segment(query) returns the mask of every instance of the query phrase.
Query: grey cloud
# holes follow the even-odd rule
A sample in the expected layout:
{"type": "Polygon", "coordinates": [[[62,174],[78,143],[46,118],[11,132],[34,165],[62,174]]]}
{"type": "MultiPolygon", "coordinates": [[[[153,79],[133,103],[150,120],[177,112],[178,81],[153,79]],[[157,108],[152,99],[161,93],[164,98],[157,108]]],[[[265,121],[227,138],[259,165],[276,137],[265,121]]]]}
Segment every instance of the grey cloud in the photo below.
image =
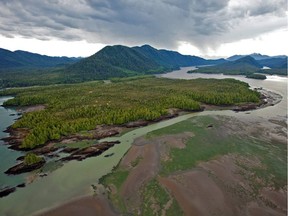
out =
{"type": "Polygon", "coordinates": [[[158,47],[175,48],[180,41],[186,41],[203,50],[216,47],[220,44],[256,36],[266,32],[286,27],[286,19],[284,5],[286,5],[285,0],[256,0],[252,1],[246,0],[175,0],[136,0],[69,0],[27,0],[23,1],[15,0],[1,0],[0,5],[0,34],[9,37],[17,35],[45,40],[55,38],[66,40],[84,40],[108,44],[114,44],[137,45],[147,43],[158,47]]]}

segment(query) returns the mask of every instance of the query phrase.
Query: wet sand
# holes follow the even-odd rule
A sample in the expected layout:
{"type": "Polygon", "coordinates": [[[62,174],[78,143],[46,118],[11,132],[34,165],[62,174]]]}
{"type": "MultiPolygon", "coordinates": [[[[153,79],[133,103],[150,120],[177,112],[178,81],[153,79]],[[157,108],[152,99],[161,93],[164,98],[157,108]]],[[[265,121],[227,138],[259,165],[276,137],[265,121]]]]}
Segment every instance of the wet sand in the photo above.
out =
{"type": "Polygon", "coordinates": [[[37,215],[40,216],[70,216],[114,216],[119,215],[114,211],[109,202],[105,197],[99,197],[101,196],[96,197],[88,196],[90,197],[85,197],[68,203],[60,206],[47,212],[41,213],[37,215]]]}

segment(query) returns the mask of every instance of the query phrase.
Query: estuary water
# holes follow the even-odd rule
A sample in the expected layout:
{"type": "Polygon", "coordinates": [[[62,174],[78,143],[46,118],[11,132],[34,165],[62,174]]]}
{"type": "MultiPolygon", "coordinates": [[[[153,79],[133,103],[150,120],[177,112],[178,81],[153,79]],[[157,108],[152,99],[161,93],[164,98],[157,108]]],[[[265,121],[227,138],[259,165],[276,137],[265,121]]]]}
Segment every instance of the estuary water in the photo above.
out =
{"type": "MultiPolygon", "coordinates": [[[[7,186],[16,186],[19,184],[23,183],[25,180],[25,174],[14,176],[9,176],[3,173],[6,171],[6,170],[15,164],[15,159],[22,155],[24,155],[20,152],[9,149],[7,145],[4,145],[4,141],[0,140],[0,161],[1,159],[0,166],[0,188],[3,188],[7,186]]],[[[10,134],[3,132],[3,131],[12,124],[18,118],[16,110],[12,109],[7,109],[2,106],[4,102],[5,101],[11,99],[11,97],[1,97],[0,100],[0,138],[3,138],[8,136],[10,134]]]]}
{"type": "Polygon", "coordinates": [[[265,117],[282,116],[287,116],[287,88],[288,78],[283,76],[271,75],[273,76],[267,75],[267,80],[261,80],[245,78],[245,76],[237,75],[210,74],[192,73],[188,74],[187,71],[192,70],[196,70],[196,67],[185,67],[175,71],[168,73],[159,75],[159,77],[169,78],[174,79],[186,79],[209,78],[220,79],[231,78],[246,82],[249,84],[251,88],[262,88],[279,94],[283,97],[281,102],[275,106],[265,108],[253,111],[253,115],[261,116],[265,117]]]}
{"type": "MultiPolygon", "coordinates": [[[[98,157],[90,158],[80,162],[76,161],[67,162],[63,166],[48,174],[48,176],[35,180],[32,184],[28,184],[25,188],[17,188],[17,191],[6,197],[0,198],[0,215],[11,215],[16,216],[31,215],[49,208],[54,207],[70,200],[78,198],[87,195],[92,195],[93,191],[91,185],[96,184],[100,178],[110,172],[117,164],[130,147],[134,139],[155,130],[169,126],[195,116],[204,115],[217,115],[240,116],[247,118],[264,118],[268,119],[272,117],[276,117],[287,118],[287,77],[269,76],[267,80],[257,80],[247,79],[242,76],[208,75],[202,74],[187,74],[187,70],[195,69],[195,67],[188,67],[162,75],[161,77],[186,79],[205,78],[215,78],[219,79],[226,78],[234,78],[248,83],[252,87],[261,87],[281,94],[283,98],[281,102],[273,106],[262,109],[251,111],[249,115],[242,112],[237,113],[228,110],[222,111],[207,111],[188,114],[133,130],[119,137],[107,138],[100,141],[111,141],[118,140],[122,143],[114,146],[98,157]],[[115,153],[110,157],[104,157],[105,154],[115,153]]],[[[16,113],[15,110],[8,110],[1,107],[0,112],[1,130],[12,124],[16,116],[10,116],[11,113],[16,113]]],[[[14,164],[16,159],[21,153],[6,149],[1,153],[1,165],[4,163],[10,166],[14,164]]],[[[23,176],[11,177],[11,179],[5,177],[1,174],[0,181],[6,182],[13,181],[17,182],[23,180],[23,176]]],[[[1,166],[0,172],[2,172],[6,169],[1,166]]],[[[7,134],[1,133],[0,136],[7,136],[7,134]]],[[[8,98],[1,98],[2,101],[8,98]]]]}

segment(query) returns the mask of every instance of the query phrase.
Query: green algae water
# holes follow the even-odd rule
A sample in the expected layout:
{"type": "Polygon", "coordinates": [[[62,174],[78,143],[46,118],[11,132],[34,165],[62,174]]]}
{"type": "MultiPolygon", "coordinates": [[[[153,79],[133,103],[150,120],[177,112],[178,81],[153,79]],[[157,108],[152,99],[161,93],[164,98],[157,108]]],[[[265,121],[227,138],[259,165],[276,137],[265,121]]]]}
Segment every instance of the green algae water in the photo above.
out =
{"type": "MultiPolygon", "coordinates": [[[[0,161],[1,159],[0,166],[0,188],[9,187],[13,187],[24,182],[25,182],[25,174],[14,176],[9,176],[3,173],[7,170],[7,169],[14,165],[15,165],[16,158],[17,158],[22,155],[22,153],[18,151],[16,151],[9,149],[7,145],[4,145],[4,141],[0,140],[0,161]]],[[[1,97],[0,100],[0,138],[3,138],[8,136],[10,134],[3,132],[8,127],[18,118],[16,110],[12,109],[7,109],[2,106],[5,101],[11,99],[11,97],[1,97]]]]}
{"type": "MultiPolygon", "coordinates": [[[[210,75],[203,75],[187,74],[186,71],[190,69],[185,68],[179,71],[176,71],[162,76],[172,78],[192,79],[200,77],[207,78],[234,78],[248,83],[253,87],[262,87],[281,94],[283,98],[282,101],[274,106],[249,112],[250,114],[240,112],[236,113],[232,111],[207,111],[189,114],[181,116],[168,120],[150,125],[130,131],[119,137],[107,138],[100,141],[111,141],[118,140],[122,143],[114,146],[98,157],[90,158],[83,161],[71,161],[66,163],[62,166],[45,177],[38,179],[24,188],[18,188],[16,192],[6,197],[0,198],[0,215],[10,216],[11,215],[16,216],[31,215],[56,206],[73,199],[86,195],[92,195],[93,191],[91,185],[96,184],[101,177],[112,171],[113,167],[117,165],[123,156],[136,138],[144,135],[152,131],[166,127],[185,120],[195,116],[204,115],[217,115],[240,116],[244,118],[268,118],[278,116],[285,116],[287,119],[287,78],[283,78],[275,76],[268,76],[268,80],[255,80],[247,79],[241,76],[210,75]],[[114,153],[112,157],[104,157],[104,155],[114,153]]],[[[8,150],[6,146],[6,152],[1,158],[2,162],[12,165],[15,163],[15,159],[22,153],[8,150]]],[[[10,116],[9,112],[16,112],[12,110],[8,111],[0,114],[1,125],[1,129],[11,125],[15,119],[10,116]],[[8,123],[2,126],[2,119],[8,123]]],[[[13,182],[18,178],[23,179],[23,177],[16,176],[7,181],[13,182]]],[[[1,136],[8,136],[2,133],[1,136]]],[[[2,98],[2,100],[7,100],[7,98],[2,98]]],[[[1,166],[1,173],[3,171],[1,166]]]]}

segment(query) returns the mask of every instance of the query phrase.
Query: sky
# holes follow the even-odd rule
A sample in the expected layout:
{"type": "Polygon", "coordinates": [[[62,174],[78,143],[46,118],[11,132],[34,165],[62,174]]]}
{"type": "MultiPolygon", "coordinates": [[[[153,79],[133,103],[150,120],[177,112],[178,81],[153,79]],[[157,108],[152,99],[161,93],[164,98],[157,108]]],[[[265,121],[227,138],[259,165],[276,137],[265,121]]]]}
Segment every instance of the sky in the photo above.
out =
{"type": "Polygon", "coordinates": [[[183,54],[195,55],[208,58],[227,57],[236,54],[243,54],[260,53],[270,55],[288,55],[287,0],[281,0],[40,0],[0,0],[0,47],[9,50],[23,50],[53,56],[87,57],[93,54],[107,45],[119,44],[129,46],[137,46],[148,44],[160,49],[176,50],[183,54]]]}

